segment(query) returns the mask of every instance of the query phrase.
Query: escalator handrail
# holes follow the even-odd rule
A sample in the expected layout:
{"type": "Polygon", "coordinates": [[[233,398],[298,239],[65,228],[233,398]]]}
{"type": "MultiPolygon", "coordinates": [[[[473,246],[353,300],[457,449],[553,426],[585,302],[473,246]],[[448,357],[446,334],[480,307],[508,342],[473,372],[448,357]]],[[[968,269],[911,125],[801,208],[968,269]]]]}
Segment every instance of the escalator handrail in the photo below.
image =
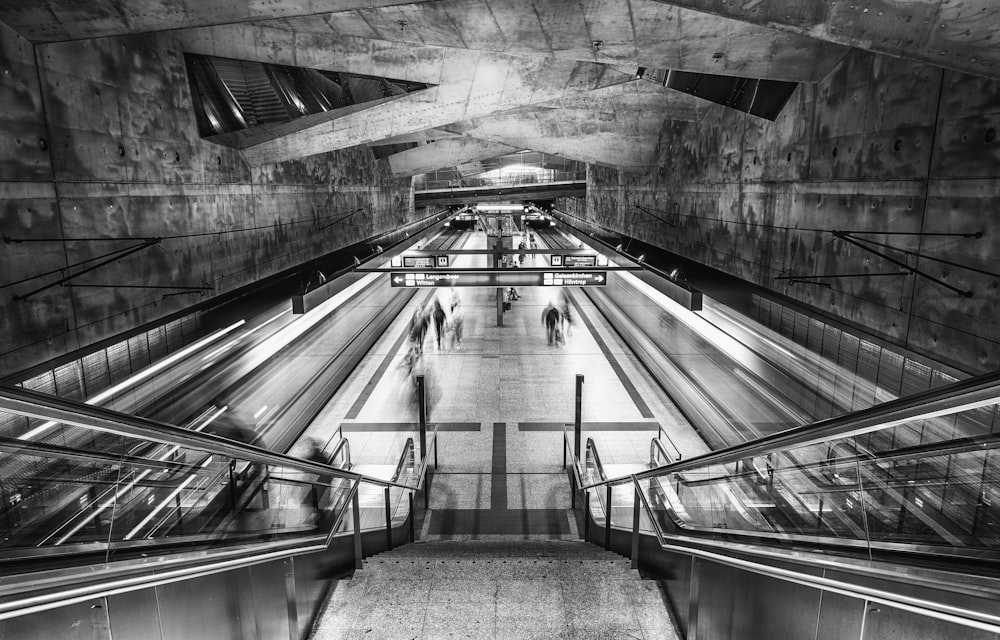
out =
{"type": "MultiPolygon", "coordinates": [[[[965,380],[841,416],[790,429],[704,454],[681,460],[636,474],[639,479],[656,477],[711,465],[720,465],[787,449],[817,444],[914,420],[950,414],[1000,402],[1000,371],[965,380]]],[[[616,485],[631,482],[630,476],[618,476],[599,483],[616,485]]]]}
{"type": "Polygon", "coordinates": [[[41,442],[21,440],[14,438],[0,436],[0,452],[9,454],[56,458],[61,460],[70,459],[89,461],[96,461],[159,471],[170,471],[181,472],[190,470],[196,464],[153,459],[129,454],[117,454],[98,451],[91,451],[41,442]]]}
{"type": "Polygon", "coordinates": [[[75,401],[56,397],[21,388],[0,385],[0,409],[21,415],[43,419],[90,429],[104,430],[152,441],[176,445],[184,448],[197,450],[265,465],[271,465],[345,479],[359,479],[361,475],[318,462],[297,458],[252,445],[201,432],[192,431],[165,423],[75,401]]]}
{"type": "MultiPolygon", "coordinates": [[[[818,575],[779,567],[685,545],[672,543],[664,538],[656,525],[655,515],[642,491],[635,491],[651,523],[659,545],[663,550],[692,556],[785,581],[868,601],[883,604],[918,614],[995,633],[1000,632],[1000,616],[993,615],[949,604],[825,577],[825,571],[818,575]]],[[[822,563],[808,557],[796,557],[797,562],[827,569],[831,563],[822,563]]],[[[630,479],[635,486],[639,486],[640,474],[633,474],[630,479]]],[[[853,571],[854,567],[836,566],[840,570],[853,571]]],[[[777,554],[777,558],[787,561],[787,555],[777,554]]]]}

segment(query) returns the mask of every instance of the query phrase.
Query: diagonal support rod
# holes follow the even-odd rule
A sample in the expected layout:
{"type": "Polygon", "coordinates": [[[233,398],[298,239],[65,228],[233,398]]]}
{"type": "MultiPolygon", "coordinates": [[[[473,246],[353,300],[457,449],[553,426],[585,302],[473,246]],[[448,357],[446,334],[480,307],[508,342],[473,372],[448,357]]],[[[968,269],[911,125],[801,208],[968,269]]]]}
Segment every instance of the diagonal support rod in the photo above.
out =
{"type": "MultiPolygon", "coordinates": [[[[677,225],[675,222],[671,222],[654,214],[650,209],[640,205],[635,205],[635,207],[652,218],[676,229],[677,225]]],[[[648,222],[648,220],[645,221],[633,222],[633,227],[637,224],[648,222]]],[[[671,213],[661,210],[654,210],[663,213],[671,213]]],[[[672,213],[671,215],[676,215],[676,213],[672,213]]]]}
{"type": "Polygon", "coordinates": [[[118,261],[130,255],[159,244],[161,240],[158,238],[153,238],[145,241],[140,244],[120,252],[91,266],[74,273],[22,295],[17,295],[12,298],[16,301],[23,301],[41,292],[70,281],[82,275],[93,271],[107,265],[118,261]]]}
{"type": "Polygon", "coordinates": [[[918,275],[927,279],[964,297],[971,298],[974,292],[960,289],[940,279],[930,275],[914,267],[910,266],[904,262],[866,245],[861,241],[850,236],[849,232],[833,231],[833,234],[838,238],[859,248],[882,258],[913,274],[918,275]]]}

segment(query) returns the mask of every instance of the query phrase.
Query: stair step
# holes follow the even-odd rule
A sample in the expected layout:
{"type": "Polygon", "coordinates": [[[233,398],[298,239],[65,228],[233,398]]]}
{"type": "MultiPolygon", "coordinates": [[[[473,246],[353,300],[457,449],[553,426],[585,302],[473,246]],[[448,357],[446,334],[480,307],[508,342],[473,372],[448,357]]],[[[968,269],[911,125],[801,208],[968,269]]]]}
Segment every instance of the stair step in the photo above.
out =
{"type": "Polygon", "coordinates": [[[370,558],[350,579],[332,581],[330,594],[314,628],[312,638],[404,638],[431,636],[462,638],[646,637],[676,640],[678,636],[665,595],[656,581],[642,580],[626,559],[590,544],[576,541],[465,540],[414,543],[370,558]]]}
{"type": "Polygon", "coordinates": [[[623,557],[586,542],[553,540],[554,541],[518,540],[475,540],[420,542],[404,545],[389,552],[395,557],[434,557],[441,556],[450,558],[485,555],[497,557],[608,557],[621,559],[623,557]]]}

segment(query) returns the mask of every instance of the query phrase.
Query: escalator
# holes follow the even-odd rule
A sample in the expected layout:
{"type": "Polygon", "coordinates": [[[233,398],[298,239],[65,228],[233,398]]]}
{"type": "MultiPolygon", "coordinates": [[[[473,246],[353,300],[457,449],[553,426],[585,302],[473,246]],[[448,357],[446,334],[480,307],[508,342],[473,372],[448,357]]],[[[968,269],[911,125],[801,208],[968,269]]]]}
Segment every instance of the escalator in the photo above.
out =
{"type": "MultiPolygon", "coordinates": [[[[137,593],[210,575],[232,574],[254,581],[253,566],[285,566],[290,589],[313,589],[331,576],[353,571],[364,557],[413,539],[414,496],[425,495],[437,432],[427,432],[427,451],[416,451],[412,439],[407,442],[390,477],[381,480],[353,473],[348,441],[340,434],[324,446],[325,461],[302,460],[222,437],[19,389],[0,389],[2,410],[57,422],[64,428],[98,431],[121,440],[122,447],[114,454],[83,449],[53,449],[52,445],[28,441],[4,442],[4,453],[30,461],[59,455],[61,466],[43,465],[47,473],[31,481],[48,486],[38,494],[50,494],[53,512],[39,514],[7,510],[6,542],[0,556],[0,622],[116,595],[137,593]],[[21,513],[21,522],[8,521],[13,513],[21,513]],[[135,455],[139,441],[145,444],[142,455],[135,455]]],[[[217,593],[200,586],[190,588],[189,598],[230,598],[229,590],[217,593]]],[[[297,626],[316,613],[303,610],[294,616],[297,626]]]]}
{"type": "MultiPolygon", "coordinates": [[[[881,603],[913,629],[899,637],[921,637],[921,615],[956,627],[953,637],[970,637],[971,629],[1000,632],[1000,507],[993,498],[1000,472],[997,456],[1000,430],[968,434],[969,425],[981,424],[984,411],[995,417],[1000,399],[1000,374],[992,374],[683,460],[671,460],[663,445],[652,444],[654,468],[624,477],[607,477],[591,444],[580,458],[570,456],[574,491],[584,494],[586,539],[631,556],[634,564],[695,595],[708,589],[731,590],[734,586],[718,579],[756,585],[775,592],[785,589],[775,584],[792,583],[807,587],[802,593],[847,593],[868,603],[881,603]],[[925,434],[940,434],[942,439],[873,453],[866,445],[887,439],[884,430],[919,429],[925,434]]],[[[788,596],[792,608],[803,595],[788,596]]],[[[696,614],[685,623],[698,625],[696,614]]],[[[802,601],[803,608],[821,606],[802,601]]],[[[718,599],[705,595],[706,604],[718,599]]]]}

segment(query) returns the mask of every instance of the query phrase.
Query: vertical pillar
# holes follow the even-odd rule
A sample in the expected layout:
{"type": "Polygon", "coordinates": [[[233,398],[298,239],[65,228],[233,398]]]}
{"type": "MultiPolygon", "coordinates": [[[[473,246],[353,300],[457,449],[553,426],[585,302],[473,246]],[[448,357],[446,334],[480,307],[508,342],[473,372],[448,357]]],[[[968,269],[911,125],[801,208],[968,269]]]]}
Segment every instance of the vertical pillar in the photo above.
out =
{"type": "Polygon", "coordinates": [[[416,375],[418,403],[419,439],[421,457],[426,459],[427,455],[426,437],[427,423],[426,405],[425,382],[424,375],[416,375]]]}
{"type": "Polygon", "coordinates": [[[640,532],[641,500],[640,493],[640,488],[637,481],[633,478],[634,494],[633,521],[632,543],[631,552],[631,569],[638,569],[640,532]]]}
{"type": "Polygon", "coordinates": [[[384,490],[384,499],[385,521],[386,544],[387,550],[392,550],[393,546],[392,539],[392,525],[391,504],[390,487],[385,485],[384,490]]]}
{"type": "MultiPolygon", "coordinates": [[[[499,226],[498,224],[497,237],[495,238],[493,267],[498,270],[503,268],[501,251],[502,245],[502,240],[500,236],[499,226]]],[[[499,286],[496,290],[497,318],[497,326],[500,327],[504,326],[503,321],[504,310],[503,295],[503,288],[499,286]]]]}
{"type": "Polygon", "coordinates": [[[581,373],[576,375],[575,400],[574,437],[574,455],[578,461],[581,456],[582,415],[582,386],[584,381],[584,377],[581,373]]]}
{"type": "Polygon", "coordinates": [[[354,524],[354,543],[355,565],[355,569],[363,569],[362,557],[363,557],[362,545],[359,496],[355,491],[352,501],[352,512],[354,524]]]}
{"type": "Polygon", "coordinates": [[[606,506],[605,523],[606,527],[605,532],[605,549],[610,551],[611,547],[612,515],[612,507],[613,487],[610,483],[606,485],[606,506]]]}

